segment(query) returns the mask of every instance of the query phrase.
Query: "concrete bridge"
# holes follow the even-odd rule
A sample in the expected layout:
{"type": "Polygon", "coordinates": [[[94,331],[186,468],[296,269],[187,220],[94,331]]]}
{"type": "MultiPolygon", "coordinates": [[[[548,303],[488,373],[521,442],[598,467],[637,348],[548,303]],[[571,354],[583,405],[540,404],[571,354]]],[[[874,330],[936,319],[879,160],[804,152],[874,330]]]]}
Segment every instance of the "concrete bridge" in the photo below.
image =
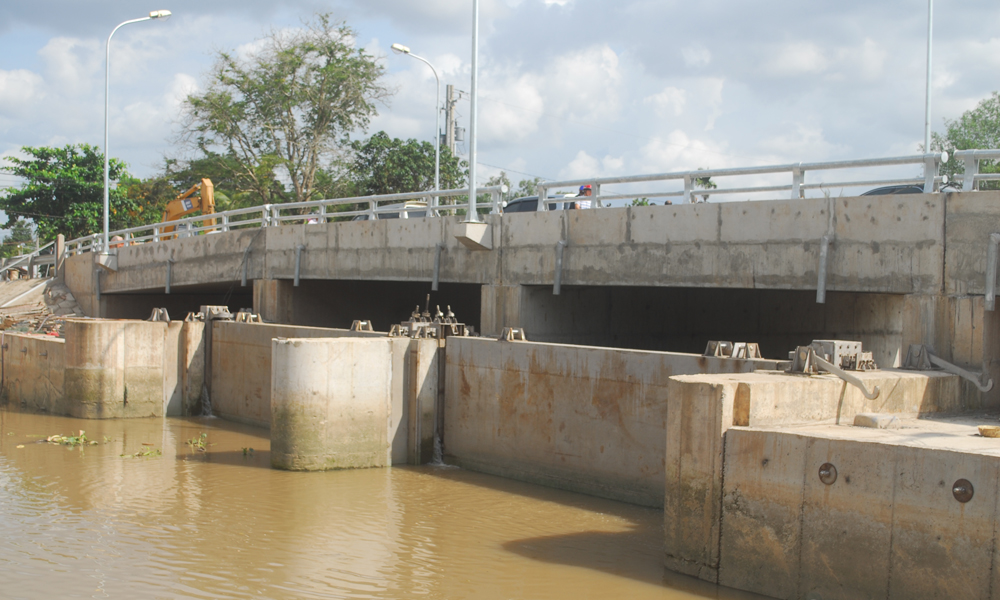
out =
{"type": "Polygon", "coordinates": [[[451,305],[461,320],[492,336],[507,326],[524,327],[532,340],[654,350],[700,352],[709,338],[758,341],[766,357],[776,357],[815,338],[860,339],[883,367],[897,366],[910,343],[931,344],[943,358],[1000,378],[994,312],[983,310],[990,235],[1000,229],[1000,191],[649,206],[485,215],[484,247],[472,249],[458,240],[465,228],[461,217],[417,218],[282,225],[230,231],[119,248],[116,272],[98,267],[94,252],[66,257],[65,280],[89,316],[145,319],[154,307],[166,307],[176,316],[208,303],[248,308],[277,323],[344,328],[355,319],[371,319],[379,330],[404,320],[431,292],[431,304],[451,305]],[[825,288],[825,303],[817,303],[817,288],[825,288]]]}

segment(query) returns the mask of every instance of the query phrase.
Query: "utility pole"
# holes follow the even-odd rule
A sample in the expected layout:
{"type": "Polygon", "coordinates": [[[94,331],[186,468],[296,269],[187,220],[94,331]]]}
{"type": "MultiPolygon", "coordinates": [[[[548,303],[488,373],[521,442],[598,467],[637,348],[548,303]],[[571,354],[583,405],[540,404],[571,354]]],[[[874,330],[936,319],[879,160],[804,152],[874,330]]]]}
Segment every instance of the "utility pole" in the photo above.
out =
{"type": "Polygon", "coordinates": [[[446,88],[445,117],[446,120],[444,138],[444,145],[449,149],[453,156],[455,155],[455,126],[456,116],[455,107],[457,103],[457,99],[453,85],[449,84],[446,88]]]}

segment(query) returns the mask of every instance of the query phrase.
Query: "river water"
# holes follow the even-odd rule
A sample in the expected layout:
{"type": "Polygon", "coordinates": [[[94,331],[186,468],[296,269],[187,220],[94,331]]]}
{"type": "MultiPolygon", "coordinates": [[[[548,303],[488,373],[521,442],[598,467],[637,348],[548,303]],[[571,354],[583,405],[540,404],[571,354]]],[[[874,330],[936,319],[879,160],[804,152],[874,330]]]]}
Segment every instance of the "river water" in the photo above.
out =
{"type": "Polygon", "coordinates": [[[293,473],[270,469],[268,432],[215,419],[92,421],[0,411],[0,598],[212,598],[592,598],[747,598],[751,597],[664,572],[662,565],[662,512],[446,467],[402,467],[318,473],[293,473]],[[80,429],[99,444],[71,447],[43,442],[50,434],[77,435],[80,429]],[[160,451],[161,456],[121,456],[160,451]],[[203,450],[186,440],[204,440],[203,450]]]}

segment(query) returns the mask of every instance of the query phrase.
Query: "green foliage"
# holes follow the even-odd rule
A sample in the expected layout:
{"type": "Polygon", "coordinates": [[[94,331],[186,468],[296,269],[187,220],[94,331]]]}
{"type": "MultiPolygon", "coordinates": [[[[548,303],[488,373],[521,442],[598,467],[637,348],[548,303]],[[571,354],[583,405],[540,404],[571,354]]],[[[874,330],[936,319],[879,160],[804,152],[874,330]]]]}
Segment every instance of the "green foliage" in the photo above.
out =
{"type": "MultiPolygon", "coordinates": [[[[411,139],[404,141],[397,138],[390,138],[383,130],[363,142],[357,141],[351,145],[354,155],[349,177],[353,187],[353,195],[362,196],[432,190],[434,186],[434,169],[435,155],[433,143],[411,139]]],[[[466,185],[466,163],[453,156],[448,148],[442,147],[440,153],[440,189],[454,189],[466,185]]]]}
{"type": "Polygon", "coordinates": [[[631,205],[634,206],[651,206],[650,202],[648,198],[642,197],[644,198],[637,198],[632,200],[631,205]]]}
{"type": "Polygon", "coordinates": [[[58,435],[47,436],[46,441],[51,444],[64,445],[72,447],[90,445],[98,445],[97,441],[91,440],[86,436],[85,431],[80,430],[78,435],[75,436],[71,435],[68,436],[58,435]]]}
{"type": "Polygon", "coordinates": [[[25,250],[34,245],[34,234],[30,224],[27,220],[19,218],[15,222],[11,228],[10,232],[3,241],[3,247],[0,255],[4,258],[22,254],[22,244],[25,250]]]}
{"type": "Polygon", "coordinates": [[[143,448],[138,451],[134,453],[130,454],[121,454],[120,456],[123,458],[140,458],[161,457],[163,452],[159,449],[153,448],[143,448]]]}
{"type": "Polygon", "coordinates": [[[233,190],[254,194],[253,204],[316,200],[321,191],[317,186],[320,172],[335,164],[351,132],[365,129],[376,112],[376,103],[388,97],[389,91],[379,83],[385,68],[372,56],[354,47],[356,33],[344,23],[333,23],[328,15],[322,14],[298,32],[274,31],[258,43],[259,51],[245,59],[228,52],[220,52],[205,92],[186,98],[185,141],[211,159],[233,179],[233,190]],[[278,181],[279,173],[291,183],[289,191],[278,181]]]}
{"type": "Polygon", "coordinates": [[[187,444],[194,450],[201,452],[206,452],[208,444],[207,441],[207,433],[202,432],[199,437],[194,438],[187,440],[187,444]]]}
{"type": "Polygon", "coordinates": [[[535,177],[527,180],[522,179],[515,190],[512,190],[511,194],[512,198],[517,198],[537,195],[537,184],[544,180],[539,177],[535,177]]]}
{"type": "MultiPolygon", "coordinates": [[[[7,157],[7,163],[0,170],[25,179],[21,187],[9,187],[3,190],[0,199],[0,208],[6,212],[8,228],[22,218],[31,219],[36,224],[38,237],[44,242],[52,241],[59,232],[71,240],[103,229],[103,154],[96,148],[87,144],[77,144],[58,148],[25,146],[20,149],[29,158],[7,157]]],[[[111,229],[125,228],[144,223],[142,198],[128,195],[128,188],[137,181],[128,174],[125,163],[112,157],[109,168],[110,179],[113,183],[109,196],[111,229]]]]}
{"type": "MultiPolygon", "coordinates": [[[[952,154],[957,150],[982,149],[993,149],[1000,148],[1000,92],[993,92],[990,97],[983,100],[974,108],[967,111],[957,120],[945,119],[946,132],[943,136],[935,132],[932,136],[931,148],[935,151],[946,151],[952,154]]],[[[942,166],[941,173],[952,178],[956,175],[964,173],[964,162],[953,158],[942,166]]],[[[984,161],[980,162],[980,173],[1000,173],[1000,161],[984,161]]],[[[1000,189],[1000,181],[979,182],[979,189],[1000,189]]]]}

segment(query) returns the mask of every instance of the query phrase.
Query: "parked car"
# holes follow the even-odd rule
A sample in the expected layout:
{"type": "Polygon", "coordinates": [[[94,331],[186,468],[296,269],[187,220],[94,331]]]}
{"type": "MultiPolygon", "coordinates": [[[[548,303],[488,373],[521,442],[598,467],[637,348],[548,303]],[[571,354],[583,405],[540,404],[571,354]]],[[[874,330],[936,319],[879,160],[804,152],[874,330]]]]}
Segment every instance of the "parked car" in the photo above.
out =
{"type": "MultiPolygon", "coordinates": [[[[426,209],[426,202],[420,201],[407,201],[407,202],[385,206],[377,207],[381,210],[395,209],[398,212],[380,212],[376,213],[376,218],[380,220],[385,219],[412,218],[421,218],[427,216],[427,210],[408,210],[404,211],[400,210],[405,208],[410,209],[418,209],[416,208],[426,209]]],[[[356,221],[364,221],[369,219],[369,215],[365,214],[356,216],[351,220],[356,221]]]]}
{"type": "Polygon", "coordinates": [[[922,186],[911,184],[905,184],[901,185],[891,185],[873,189],[861,194],[861,196],[895,195],[906,194],[917,194],[924,193],[924,190],[922,186]]]}
{"type": "MultiPolygon", "coordinates": [[[[538,210],[538,195],[526,197],[518,198],[505,203],[503,210],[504,213],[528,212],[534,212],[538,210]]],[[[569,193],[565,195],[549,195],[548,210],[558,210],[571,209],[575,201],[558,201],[554,202],[551,200],[561,200],[565,198],[573,198],[576,196],[569,193]]]]}

